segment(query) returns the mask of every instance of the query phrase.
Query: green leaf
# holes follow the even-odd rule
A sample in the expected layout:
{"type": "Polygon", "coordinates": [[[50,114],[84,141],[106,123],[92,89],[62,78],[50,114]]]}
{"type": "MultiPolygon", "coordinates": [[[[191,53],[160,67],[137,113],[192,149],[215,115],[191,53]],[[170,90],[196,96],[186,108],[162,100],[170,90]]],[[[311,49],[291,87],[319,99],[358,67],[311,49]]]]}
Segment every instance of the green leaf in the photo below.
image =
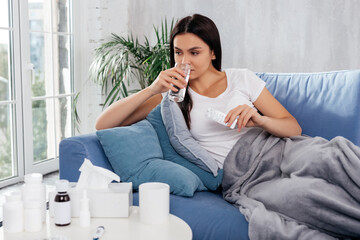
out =
{"type": "Polygon", "coordinates": [[[115,101],[139,91],[151,85],[161,71],[170,67],[169,45],[168,41],[170,32],[172,31],[174,23],[174,19],[172,19],[170,27],[168,27],[168,22],[165,17],[161,22],[160,28],[153,26],[156,42],[154,45],[151,44],[148,37],[144,35],[144,42],[140,43],[137,37],[134,37],[132,32],[125,37],[112,33],[107,41],[94,50],[94,58],[89,70],[89,79],[100,85],[103,93],[106,97],[103,107],[111,104],[115,101]],[[137,82],[140,86],[140,89],[134,89],[128,90],[128,86],[133,82],[137,82]]]}
{"type": "Polygon", "coordinates": [[[73,112],[72,116],[75,129],[79,134],[80,132],[79,125],[81,122],[81,120],[78,114],[77,107],[78,100],[80,93],[79,91],[73,98],[73,102],[72,107],[73,105],[72,114],[73,112]]]}

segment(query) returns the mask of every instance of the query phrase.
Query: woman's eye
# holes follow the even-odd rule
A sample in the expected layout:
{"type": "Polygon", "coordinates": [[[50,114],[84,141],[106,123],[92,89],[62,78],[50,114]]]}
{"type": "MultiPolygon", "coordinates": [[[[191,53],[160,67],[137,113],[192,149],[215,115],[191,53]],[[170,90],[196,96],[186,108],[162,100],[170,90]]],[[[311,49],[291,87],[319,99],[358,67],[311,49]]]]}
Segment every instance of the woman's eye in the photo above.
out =
{"type": "Polygon", "coordinates": [[[199,54],[198,52],[192,52],[192,55],[196,55],[195,56],[199,54]]]}
{"type": "Polygon", "coordinates": [[[180,55],[182,53],[178,51],[175,51],[176,56],[177,55],[180,55]]]}

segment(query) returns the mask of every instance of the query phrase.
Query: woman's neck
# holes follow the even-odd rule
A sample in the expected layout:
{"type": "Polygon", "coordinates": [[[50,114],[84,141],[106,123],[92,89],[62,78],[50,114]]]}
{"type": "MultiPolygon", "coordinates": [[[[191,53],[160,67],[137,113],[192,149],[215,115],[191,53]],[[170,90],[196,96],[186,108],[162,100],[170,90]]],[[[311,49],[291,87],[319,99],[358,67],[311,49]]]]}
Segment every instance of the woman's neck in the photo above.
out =
{"type": "Polygon", "coordinates": [[[189,85],[193,91],[194,91],[201,95],[209,97],[216,97],[226,90],[227,86],[226,74],[223,72],[217,70],[212,66],[211,66],[208,71],[207,71],[202,75],[199,78],[193,79],[189,82],[189,85]]]}

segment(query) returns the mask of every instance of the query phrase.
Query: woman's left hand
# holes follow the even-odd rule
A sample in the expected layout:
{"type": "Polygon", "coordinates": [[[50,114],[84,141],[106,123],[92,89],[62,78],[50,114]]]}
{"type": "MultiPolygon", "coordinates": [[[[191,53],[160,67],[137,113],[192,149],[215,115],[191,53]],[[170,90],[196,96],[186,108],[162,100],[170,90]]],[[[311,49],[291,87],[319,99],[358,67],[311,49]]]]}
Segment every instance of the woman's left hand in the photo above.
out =
{"type": "Polygon", "coordinates": [[[227,124],[229,127],[234,122],[237,117],[238,117],[238,123],[237,121],[238,131],[240,131],[244,126],[249,127],[262,126],[264,121],[264,117],[259,114],[256,109],[253,108],[245,104],[241,105],[240,105],[229,111],[224,120],[227,124]]]}

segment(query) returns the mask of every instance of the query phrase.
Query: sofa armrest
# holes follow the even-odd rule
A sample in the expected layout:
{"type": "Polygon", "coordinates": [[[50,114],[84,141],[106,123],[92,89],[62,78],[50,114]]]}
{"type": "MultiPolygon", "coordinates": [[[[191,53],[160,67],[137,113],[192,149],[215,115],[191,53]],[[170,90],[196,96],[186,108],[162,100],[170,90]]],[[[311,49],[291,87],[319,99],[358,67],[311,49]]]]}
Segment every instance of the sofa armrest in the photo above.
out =
{"type": "Polygon", "coordinates": [[[79,169],[83,162],[85,157],[88,159],[96,166],[102,167],[113,171],[113,170],[105,154],[97,136],[96,137],[96,133],[91,133],[72,137],[64,139],[60,142],[59,151],[59,165],[60,179],[66,179],[72,182],[77,182],[80,175],[79,169]]]}

